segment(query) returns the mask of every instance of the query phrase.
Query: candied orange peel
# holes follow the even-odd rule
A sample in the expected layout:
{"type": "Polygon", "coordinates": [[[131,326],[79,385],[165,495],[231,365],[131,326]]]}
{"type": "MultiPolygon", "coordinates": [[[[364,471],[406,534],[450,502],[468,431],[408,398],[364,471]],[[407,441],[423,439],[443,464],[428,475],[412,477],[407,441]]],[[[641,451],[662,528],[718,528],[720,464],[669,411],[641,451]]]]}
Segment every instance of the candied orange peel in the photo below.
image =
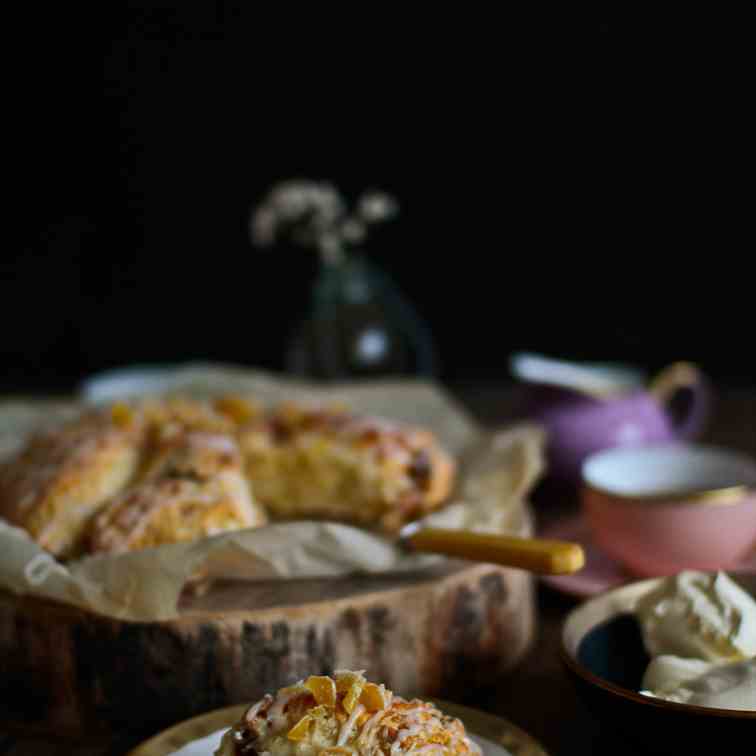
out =
{"type": "Polygon", "coordinates": [[[332,678],[325,676],[310,676],[304,683],[304,687],[308,689],[313,695],[317,704],[335,707],[337,698],[337,690],[336,685],[332,678]]]}
{"type": "Polygon", "coordinates": [[[230,395],[220,397],[214,401],[214,409],[221,414],[227,417],[237,424],[241,425],[249,421],[261,412],[260,406],[255,402],[240,396],[230,395]]]}
{"type": "Polygon", "coordinates": [[[312,727],[317,721],[327,719],[329,715],[329,710],[327,706],[321,705],[309,710],[287,733],[287,738],[292,741],[304,741],[309,735],[312,727]]]}
{"type": "Polygon", "coordinates": [[[253,706],[255,714],[251,721],[244,718],[227,739],[234,748],[221,752],[226,756],[238,756],[242,753],[259,753],[275,756],[407,756],[432,752],[438,756],[482,756],[480,748],[468,736],[461,721],[444,714],[431,703],[417,699],[405,700],[381,684],[369,682],[362,671],[338,670],[330,676],[313,675],[288,688],[281,689],[274,698],[263,699],[253,706]]]}
{"type": "Polygon", "coordinates": [[[287,732],[287,738],[292,741],[303,741],[309,736],[310,728],[314,721],[313,717],[309,714],[306,714],[287,732]]]}
{"type": "Polygon", "coordinates": [[[359,700],[367,681],[360,672],[335,672],[337,693],[345,693],[344,697],[341,702],[344,709],[348,714],[351,714],[359,700]]]}
{"type": "Polygon", "coordinates": [[[122,402],[115,402],[111,408],[111,417],[114,424],[120,428],[128,428],[134,423],[134,412],[130,406],[122,402]]]}
{"type": "Polygon", "coordinates": [[[364,686],[359,698],[359,703],[363,705],[368,712],[376,712],[385,708],[390,704],[392,697],[391,692],[386,690],[383,684],[379,685],[368,682],[364,686]]]}

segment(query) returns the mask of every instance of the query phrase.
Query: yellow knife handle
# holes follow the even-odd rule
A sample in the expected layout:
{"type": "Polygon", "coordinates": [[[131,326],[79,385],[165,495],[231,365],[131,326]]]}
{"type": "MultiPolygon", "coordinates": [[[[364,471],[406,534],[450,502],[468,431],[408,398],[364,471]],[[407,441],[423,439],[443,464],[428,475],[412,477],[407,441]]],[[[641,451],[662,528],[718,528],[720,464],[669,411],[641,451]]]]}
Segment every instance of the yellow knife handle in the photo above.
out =
{"type": "Polygon", "coordinates": [[[460,530],[422,528],[405,539],[412,549],[419,551],[445,555],[473,561],[497,564],[526,570],[538,574],[553,575],[574,573],[585,565],[585,557],[583,549],[579,544],[563,541],[516,537],[460,530]]]}

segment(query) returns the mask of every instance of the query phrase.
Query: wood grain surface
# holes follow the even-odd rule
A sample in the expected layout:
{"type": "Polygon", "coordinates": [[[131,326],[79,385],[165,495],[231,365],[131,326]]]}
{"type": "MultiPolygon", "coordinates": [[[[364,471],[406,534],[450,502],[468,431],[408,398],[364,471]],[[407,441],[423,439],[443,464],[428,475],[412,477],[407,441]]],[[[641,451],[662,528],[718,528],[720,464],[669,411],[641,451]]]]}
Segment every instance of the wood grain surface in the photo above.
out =
{"type": "Polygon", "coordinates": [[[457,691],[497,679],[521,659],[534,639],[533,579],[529,573],[494,566],[451,563],[430,573],[412,576],[291,581],[259,584],[222,582],[200,597],[186,599],[179,619],[153,623],[124,622],[61,605],[0,593],[0,655],[4,660],[4,684],[15,691],[2,714],[2,728],[26,734],[47,733],[74,739],[106,739],[120,733],[150,733],[197,714],[232,704],[248,701],[311,674],[329,673],[338,668],[365,669],[371,678],[382,681],[397,692],[454,697],[457,691]]]}

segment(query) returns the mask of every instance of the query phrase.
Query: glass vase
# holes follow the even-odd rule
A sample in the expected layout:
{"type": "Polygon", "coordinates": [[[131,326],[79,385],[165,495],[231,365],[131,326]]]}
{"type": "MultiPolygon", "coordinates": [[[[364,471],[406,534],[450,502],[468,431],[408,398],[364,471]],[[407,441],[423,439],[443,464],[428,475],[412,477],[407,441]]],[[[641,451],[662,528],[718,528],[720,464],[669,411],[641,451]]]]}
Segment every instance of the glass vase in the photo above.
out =
{"type": "Polygon", "coordinates": [[[361,256],[350,256],[338,262],[323,262],[313,288],[309,313],[298,329],[287,350],[286,365],[288,371],[297,375],[327,380],[370,378],[385,376],[435,376],[437,372],[437,357],[430,331],[411,304],[384,272],[361,256]]]}

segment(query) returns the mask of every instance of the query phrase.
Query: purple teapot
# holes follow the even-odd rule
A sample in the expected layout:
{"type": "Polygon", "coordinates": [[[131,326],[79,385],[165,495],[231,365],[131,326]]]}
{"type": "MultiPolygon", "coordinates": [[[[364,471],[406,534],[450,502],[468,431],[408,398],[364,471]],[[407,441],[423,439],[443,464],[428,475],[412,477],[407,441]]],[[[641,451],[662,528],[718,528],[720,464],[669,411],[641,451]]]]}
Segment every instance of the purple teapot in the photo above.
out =
{"type": "Polygon", "coordinates": [[[510,364],[513,375],[523,382],[522,402],[517,414],[535,421],[545,427],[548,435],[549,478],[573,485],[579,482],[583,460],[592,453],[614,446],[695,439],[702,433],[708,420],[711,395],[708,382],[698,368],[690,363],[678,362],[667,367],[647,385],[642,373],[628,366],[571,363],[527,353],[514,354],[510,364]],[[683,412],[675,412],[675,403],[682,398],[688,399],[683,412]]]}

